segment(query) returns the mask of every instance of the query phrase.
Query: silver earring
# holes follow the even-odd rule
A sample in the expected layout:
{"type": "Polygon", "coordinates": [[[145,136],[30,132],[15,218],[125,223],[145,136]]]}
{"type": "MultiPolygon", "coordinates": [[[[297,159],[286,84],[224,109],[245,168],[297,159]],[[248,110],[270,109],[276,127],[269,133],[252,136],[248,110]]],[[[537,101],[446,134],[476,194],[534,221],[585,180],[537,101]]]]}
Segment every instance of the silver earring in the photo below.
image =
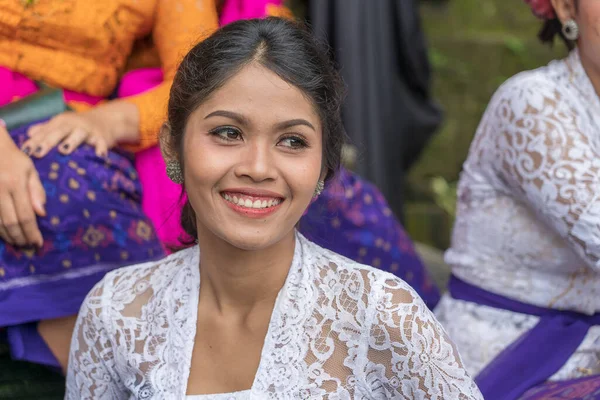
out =
{"type": "Polygon", "coordinates": [[[314,196],[312,197],[316,198],[323,192],[324,188],[324,181],[320,180],[319,180],[315,189],[314,196]]]}
{"type": "Polygon", "coordinates": [[[166,173],[170,180],[177,184],[183,184],[184,179],[183,178],[183,174],[181,169],[180,162],[171,160],[166,162],[166,173]]]}
{"type": "Polygon", "coordinates": [[[562,28],[562,32],[566,39],[572,41],[576,41],[579,37],[579,29],[578,25],[575,20],[571,19],[570,19],[563,24],[562,28]]]}

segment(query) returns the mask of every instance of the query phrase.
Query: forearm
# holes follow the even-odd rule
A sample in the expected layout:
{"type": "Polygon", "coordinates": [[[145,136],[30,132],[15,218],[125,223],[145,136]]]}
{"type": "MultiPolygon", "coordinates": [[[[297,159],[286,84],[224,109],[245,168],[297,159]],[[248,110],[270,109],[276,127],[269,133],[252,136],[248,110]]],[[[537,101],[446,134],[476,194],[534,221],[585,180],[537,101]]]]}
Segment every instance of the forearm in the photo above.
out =
{"type": "Polygon", "coordinates": [[[161,126],[167,118],[167,106],[171,81],[165,81],[151,90],[138,95],[127,98],[123,100],[136,107],[138,111],[139,131],[137,139],[133,144],[123,146],[125,149],[136,152],[154,146],[158,143],[158,133],[161,126]]]}
{"type": "Polygon", "coordinates": [[[92,117],[98,120],[118,143],[138,143],[140,136],[140,114],[137,105],[125,101],[115,100],[94,108],[87,112],[92,117]]]}

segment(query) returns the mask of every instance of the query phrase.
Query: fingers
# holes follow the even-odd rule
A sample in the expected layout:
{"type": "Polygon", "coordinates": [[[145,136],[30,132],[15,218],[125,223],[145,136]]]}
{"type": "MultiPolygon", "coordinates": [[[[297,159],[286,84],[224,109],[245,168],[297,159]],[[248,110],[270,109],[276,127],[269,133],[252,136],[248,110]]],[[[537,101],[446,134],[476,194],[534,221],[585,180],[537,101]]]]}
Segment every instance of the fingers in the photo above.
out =
{"type": "Polygon", "coordinates": [[[2,220],[0,218],[0,239],[4,240],[7,243],[12,244],[12,240],[9,236],[7,231],[4,225],[2,220]]]}
{"type": "Polygon", "coordinates": [[[50,123],[50,121],[47,121],[49,122],[33,125],[29,128],[27,134],[29,137],[33,137],[39,135],[40,132],[44,130],[46,125],[50,123]]]}
{"type": "MultiPolygon", "coordinates": [[[[43,125],[38,125],[39,128],[34,130],[36,133],[31,136],[21,147],[24,152],[35,157],[39,158],[43,157],[54,147],[72,132],[71,126],[53,121],[43,125]]],[[[30,130],[35,128],[34,126],[30,130]]]]}
{"type": "Polygon", "coordinates": [[[20,148],[27,154],[39,158],[44,157],[53,147],[58,146],[58,151],[65,155],[71,154],[76,149],[83,143],[87,143],[95,148],[96,155],[100,157],[105,157],[108,153],[108,149],[114,145],[114,141],[113,136],[110,132],[106,131],[103,123],[89,114],[68,112],[59,115],[55,117],[48,122],[33,126],[29,128],[28,133],[29,138],[20,148]]]}
{"type": "MultiPolygon", "coordinates": [[[[8,191],[0,195],[0,237],[10,244],[20,246],[36,245],[43,246],[43,238],[37,224],[36,217],[33,206],[27,193],[27,187],[24,185],[10,194],[8,191]]],[[[45,211],[42,205],[41,209],[45,215],[45,211]]],[[[41,198],[45,198],[45,192],[41,198]]]]}
{"type": "Polygon", "coordinates": [[[97,135],[91,135],[87,138],[86,142],[95,148],[95,152],[98,157],[106,157],[108,153],[108,145],[104,139],[101,136],[97,135]]]}
{"type": "Polygon", "coordinates": [[[6,237],[5,238],[8,243],[14,245],[24,246],[26,243],[25,235],[20,226],[14,205],[13,198],[8,192],[0,194],[0,216],[6,237]]]}
{"type": "Polygon", "coordinates": [[[31,203],[34,211],[36,214],[42,217],[46,216],[45,203],[46,205],[46,193],[44,188],[41,182],[37,171],[35,171],[30,174],[28,181],[28,190],[30,194],[31,203]]]}
{"type": "MultiPolygon", "coordinates": [[[[43,244],[43,239],[37,224],[36,216],[32,205],[28,196],[20,197],[13,196],[14,204],[20,230],[19,234],[23,235],[25,240],[24,243],[17,241],[20,246],[29,245],[36,245],[41,247],[43,244]]],[[[12,237],[13,236],[13,232],[8,231],[12,237]]]]}
{"type": "Polygon", "coordinates": [[[80,127],[75,127],[72,131],[60,144],[58,150],[63,154],[68,155],[83,143],[87,139],[89,135],[88,131],[87,131],[80,127]]]}

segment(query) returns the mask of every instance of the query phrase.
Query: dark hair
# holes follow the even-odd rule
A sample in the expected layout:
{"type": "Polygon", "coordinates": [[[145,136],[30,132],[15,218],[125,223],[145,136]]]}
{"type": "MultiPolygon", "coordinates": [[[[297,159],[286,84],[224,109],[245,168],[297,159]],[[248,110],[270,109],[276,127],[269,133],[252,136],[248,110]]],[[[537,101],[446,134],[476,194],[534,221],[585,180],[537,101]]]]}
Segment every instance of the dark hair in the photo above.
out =
{"type": "MultiPolygon", "coordinates": [[[[542,43],[553,45],[555,36],[560,37],[570,51],[575,48],[575,42],[567,39],[564,35],[562,31],[562,22],[557,18],[553,18],[555,19],[546,20],[543,24],[538,34],[538,38],[540,39],[542,43]]],[[[575,0],[574,4],[577,10],[578,4],[578,0],[575,0]]]]}
{"type": "MultiPolygon", "coordinates": [[[[282,19],[272,17],[264,19],[242,20],[225,26],[197,45],[185,56],[178,69],[172,85],[168,107],[168,121],[162,134],[161,141],[166,155],[180,161],[183,170],[182,144],[183,135],[189,116],[204,101],[246,65],[255,62],[277,74],[281,78],[301,90],[313,103],[320,117],[323,128],[323,166],[328,181],[336,172],[340,164],[342,146],[345,136],[341,118],[341,107],[344,91],[342,81],[327,52],[316,40],[303,24],[282,19]]],[[[181,223],[186,233],[195,238],[197,234],[195,213],[188,201],[182,209],[181,223]]]]}

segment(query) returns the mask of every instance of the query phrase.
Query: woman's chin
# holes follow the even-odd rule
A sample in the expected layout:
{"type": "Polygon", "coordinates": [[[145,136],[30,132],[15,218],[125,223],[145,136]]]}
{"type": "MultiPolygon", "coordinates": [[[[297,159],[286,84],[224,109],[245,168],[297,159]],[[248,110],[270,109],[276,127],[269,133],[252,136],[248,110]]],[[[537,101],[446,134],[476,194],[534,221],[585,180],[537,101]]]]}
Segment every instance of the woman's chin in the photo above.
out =
{"type": "Polygon", "coordinates": [[[293,228],[287,232],[283,232],[279,229],[275,232],[270,232],[264,229],[259,230],[255,229],[238,229],[234,232],[230,233],[222,232],[221,238],[234,247],[244,251],[261,251],[272,247],[293,235],[293,228]]]}

